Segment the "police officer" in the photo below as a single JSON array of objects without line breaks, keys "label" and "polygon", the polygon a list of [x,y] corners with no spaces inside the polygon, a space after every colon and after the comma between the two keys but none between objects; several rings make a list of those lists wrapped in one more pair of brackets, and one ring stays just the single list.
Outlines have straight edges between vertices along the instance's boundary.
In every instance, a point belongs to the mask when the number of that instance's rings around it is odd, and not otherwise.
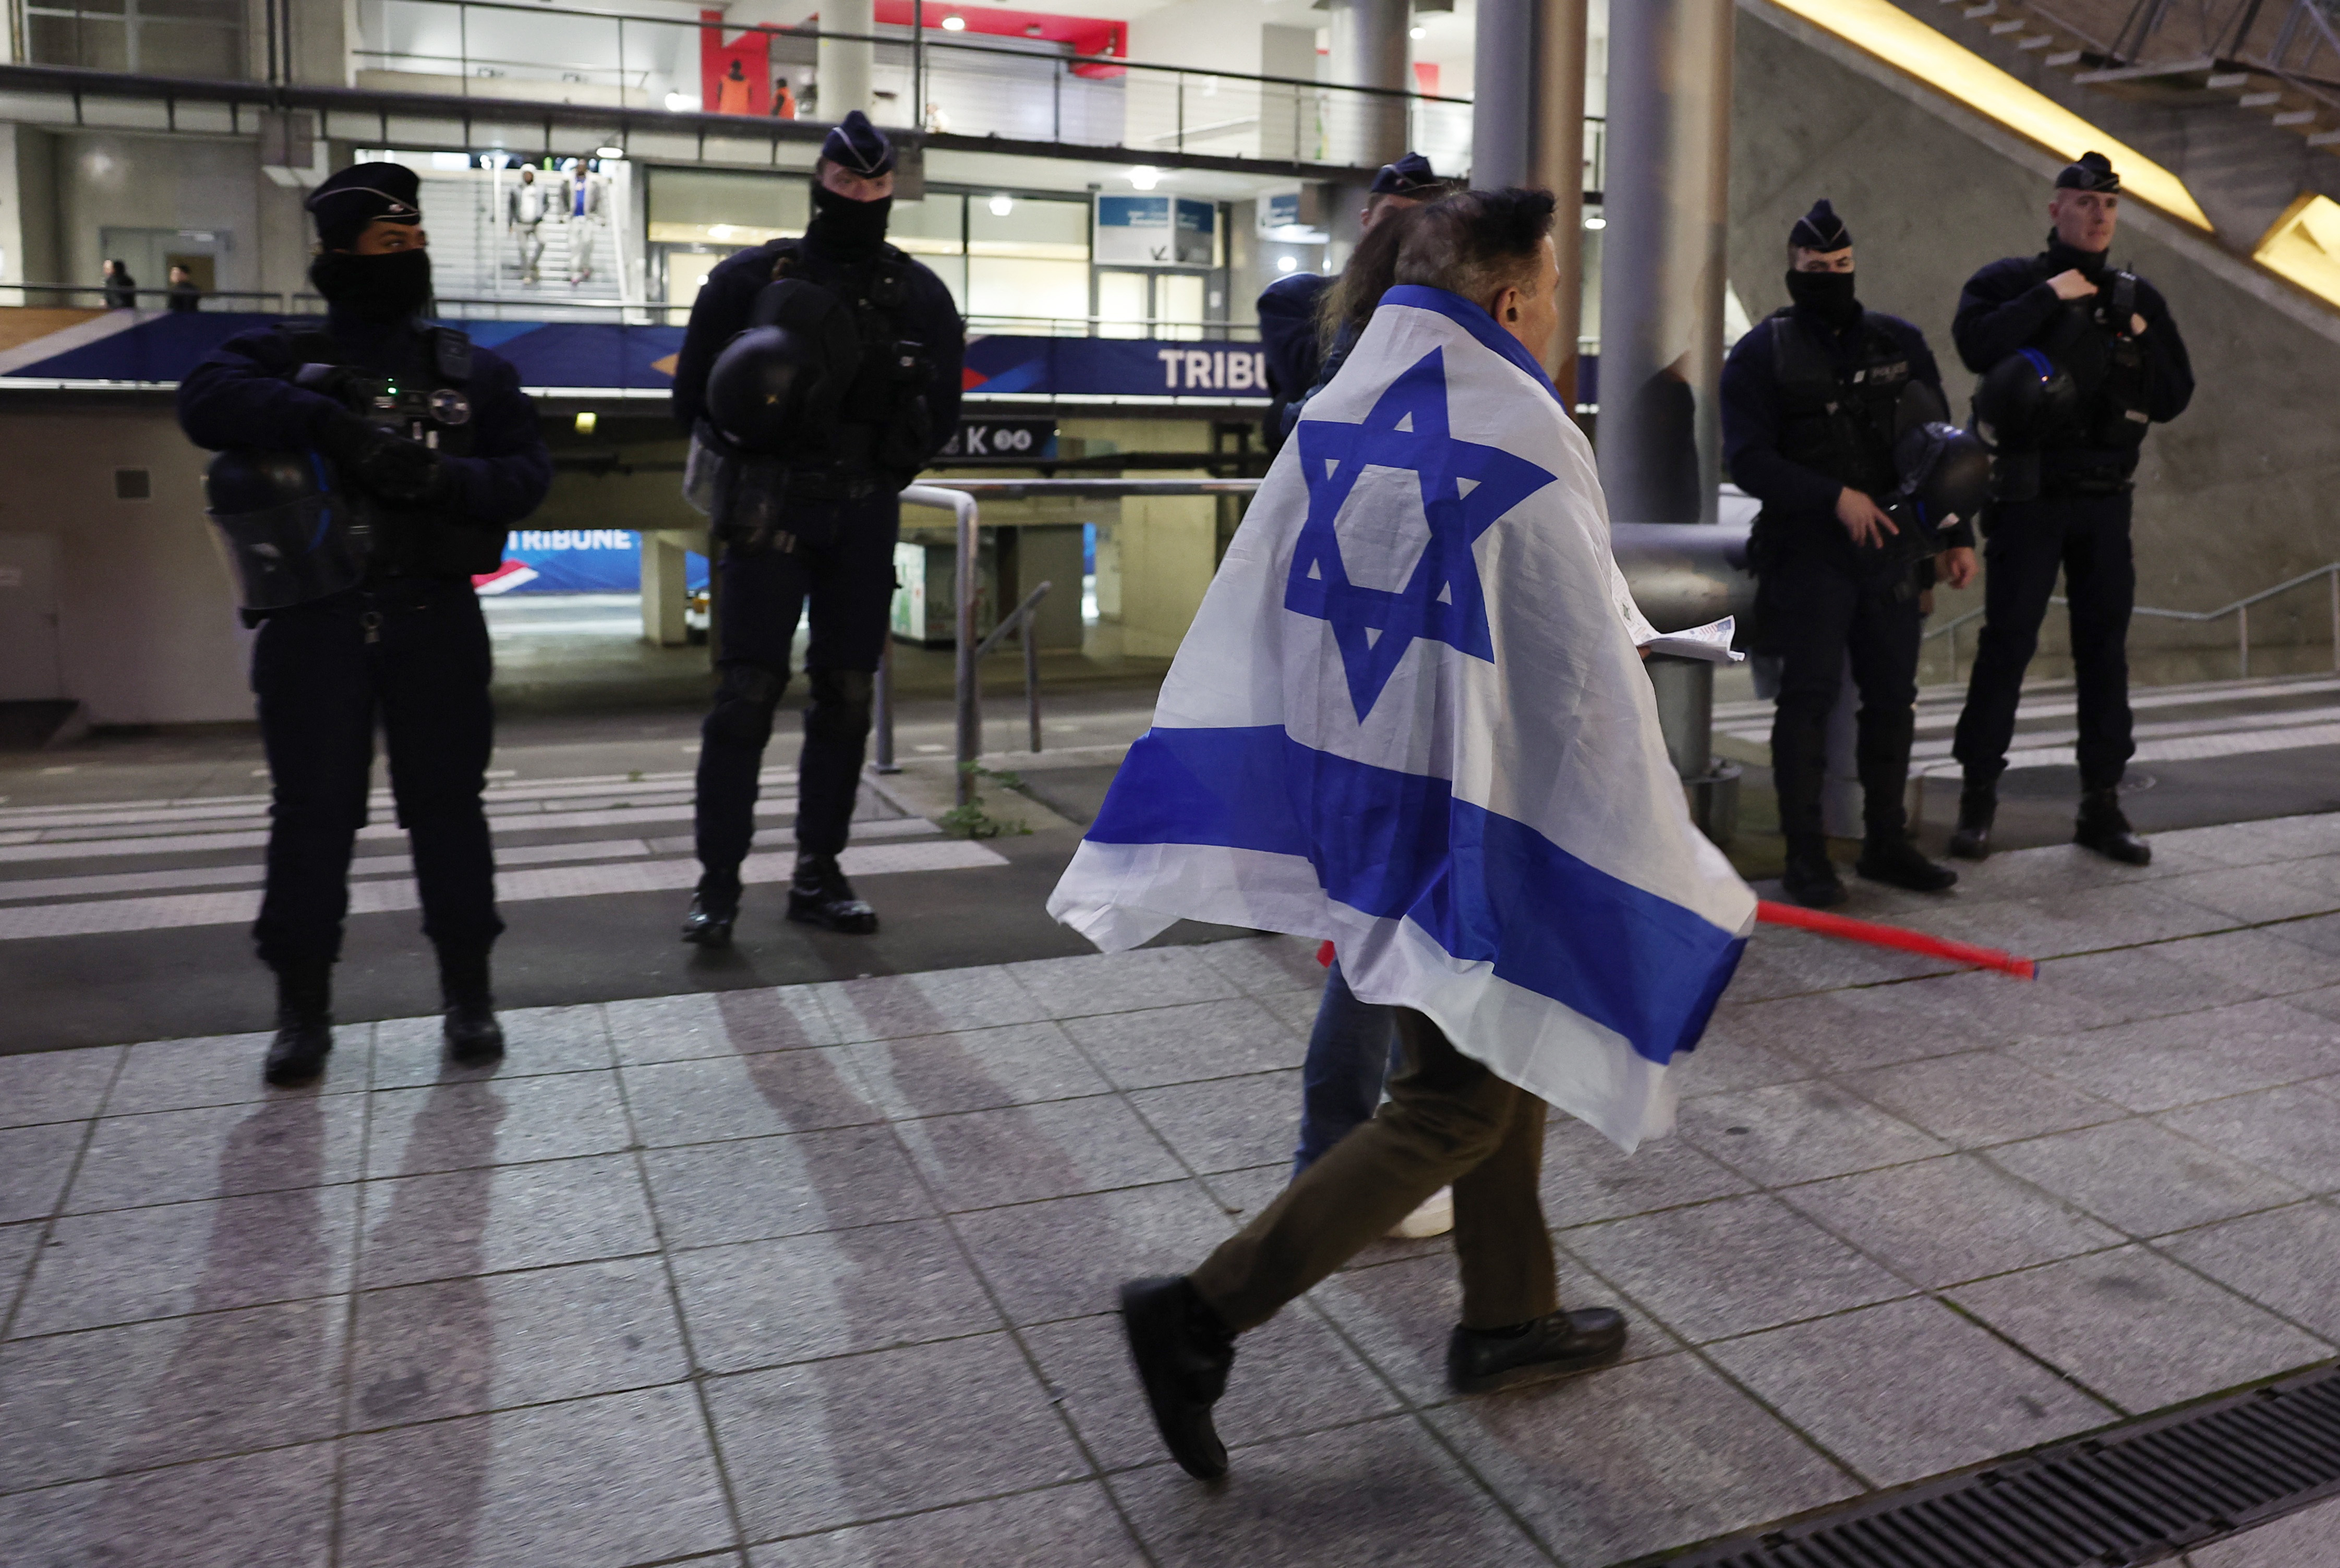
[{"label": "police officer", "polygon": [[[895,149],[858,110],[828,134],[816,164],[812,219],[804,236],[744,250],[713,268],[696,301],[675,374],[674,410],[715,471],[717,698],[705,723],[697,779],[696,845],[703,873],[681,934],[687,942],[727,946],[738,911],[763,753],[786,682],[795,627],[809,601],[808,702],[798,775],[798,850],[788,917],[840,932],[873,933],[878,921],[840,870],[872,717],[873,680],[888,631],[901,490],[932,458],[957,427],[965,328],[941,280],[884,240],[895,181]],[[830,390],[786,405],[749,396],[744,419],[723,407],[729,377],[810,380]],[[760,313],[811,324],[781,342],[780,359],[759,364],[748,338]],[[793,407],[797,427],[772,434],[745,428],[759,407]],[[789,363],[786,354],[814,350],[817,362]]]},{"label": "police officer", "polygon": [[[1993,262],[1968,281],[1952,327],[1965,365],[1986,379],[1976,398],[1978,432],[1988,420],[1987,394],[2010,373],[2028,382],[2033,365],[2073,383],[2073,407],[2048,418],[2046,430],[1993,432],[2002,449],[1992,504],[1986,511],[1986,620],[1953,747],[1965,776],[1951,854],[1978,860],[1986,855],[2022,684],[2060,567],[2065,580],[2077,688],[2081,801],[2074,841],[2118,861],[2147,864],[2151,847],[2128,826],[2117,792],[2133,748],[2125,643],[2136,584],[2130,534],[2132,477],[2147,425],[2174,419],[2188,405],[2194,383],[2187,353],[2162,296],[2146,281],[2107,264],[2119,204],[2119,179],[2106,155],[2091,151],[2058,173],[2048,207],[2053,227],[2043,253]],[[2039,357],[2008,365],[2026,350]]]},{"label": "police officer", "polygon": [[[1325,377],[1327,350],[1321,316],[1323,301],[1334,280],[1321,274],[1295,273],[1271,283],[1257,299],[1256,311],[1272,397],[1264,431],[1271,452],[1279,447],[1297,417],[1288,412]],[[1423,154],[1410,151],[1394,163],[1381,167],[1370,186],[1367,202],[1360,213],[1360,237],[1385,213],[1438,200],[1449,188]]]},{"label": "police officer", "polygon": [[1821,802],[1828,724],[1849,652],[1859,697],[1857,760],[1864,795],[1865,842],[1855,868],[1863,878],[1917,891],[1939,892],[1956,883],[1956,873],[1926,859],[1909,840],[1903,801],[1913,735],[1922,582],[1938,551],[1947,581],[1962,588],[1975,573],[1970,526],[1963,521],[1939,531],[1907,512],[1897,520],[1881,505],[1900,482],[1895,447],[1909,430],[1946,414],[1936,362],[1919,329],[1902,319],[1862,309],[1856,295],[1852,236],[1825,199],[1794,224],[1789,242],[1788,306],[1757,325],[1731,348],[1720,382],[1725,452],[1732,481],[1762,502],[1750,554],[1758,576],[1756,648],[1782,660],[1772,739],[1773,764],[1787,856],[1782,888],[1796,902],[1819,908],[1842,902],[1847,894],[1827,853]]},{"label": "police officer", "polygon": [[177,401],[183,428],[195,444],[222,452],[210,478],[214,515],[238,510],[228,492],[279,454],[278,471],[331,474],[318,515],[346,548],[346,572],[261,603],[248,593],[246,617],[259,624],[252,676],[273,784],[264,898],[253,935],[279,985],[279,1027],[266,1059],[266,1081],[285,1086],[316,1077],[331,1047],[330,974],[340,949],[353,837],[366,820],[374,729],[384,732],[398,821],[408,829],[426,932],[438,952],[448,1050],[463,1064],[492,1062],[504,1049],[490,992],[489,949],[503,928],[495,909],[491,850],[481,798],[492,740],[488,634],[470,579],[501,564],[506,530],[535,511],[550,486],[552,462],[513,367],[452,329],[426,323],[431,277],[414,172],[394,164],[364,164],[332,175],[307,199],[321,248],[309,274],[328,309],[322,323],[255,330],[230,339],[183,380]]}]

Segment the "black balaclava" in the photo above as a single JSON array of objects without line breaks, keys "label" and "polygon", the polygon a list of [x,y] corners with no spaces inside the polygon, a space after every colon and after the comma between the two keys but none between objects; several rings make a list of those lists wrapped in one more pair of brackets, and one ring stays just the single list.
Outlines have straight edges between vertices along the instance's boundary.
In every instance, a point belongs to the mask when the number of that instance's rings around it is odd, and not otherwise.
[{"label": "black balaclava", "polygon": [[[841,196],[816,183],[812,194],[814,216],[806,239],[817,248],[840,259],[858,260],[874,254],[885,239],[890,212],[891,197],[864,203]],[[823,144],[819,159],[868,180],[880,177],[896,168],[896,150],[863,113],[856,109],[829,132]]]},{"label": "black balaclava", "polygon": [[[1849,273],[1807,273],[1790,268],[1785,283],[1790,299],[1797,310],[1811,314],[1830,327],[1842,328],[1858,320],[1861,312],[1855,293],[1856,275]],[[1853,242],[1849,231],[1827,198],[1821,198],[1791,227],[1790,247],[1829,253],[1850,247]]]},{"label": "black balaclava", "polygon": [[310,280],[333,313],[364,322],[391,323],[421,313],[431,295],[431,275],[428,250],[421,247],[366,256],[344,251],[329,251],[315,257],[309,271]]}]

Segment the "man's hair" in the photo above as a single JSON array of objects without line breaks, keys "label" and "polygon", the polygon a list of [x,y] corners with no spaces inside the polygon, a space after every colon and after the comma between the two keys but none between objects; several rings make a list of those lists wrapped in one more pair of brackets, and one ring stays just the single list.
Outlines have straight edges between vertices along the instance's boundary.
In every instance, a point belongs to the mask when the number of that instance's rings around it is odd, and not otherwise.
[{"label": "man's hair", "polygon": [[1549,191],[1515,188],[1463,191],[1420,209],[1407,225],[1396,258],[1394,282],[1441,288],[1479,302],[1506,287],[1530,287],[1540,268],[1542,244],[1552,226],[1558,202]]},{"label": "man's hair", "polygon": [[1328,353],[1345,326],[1361,332],[1385,292],[1395,281],[1395,267],[1404,237],[1420,217],[1422,209],[1410,204],[1382,217],[1362,239],[1331,287],[1320,297],[1316,323],[1321,347]]}]

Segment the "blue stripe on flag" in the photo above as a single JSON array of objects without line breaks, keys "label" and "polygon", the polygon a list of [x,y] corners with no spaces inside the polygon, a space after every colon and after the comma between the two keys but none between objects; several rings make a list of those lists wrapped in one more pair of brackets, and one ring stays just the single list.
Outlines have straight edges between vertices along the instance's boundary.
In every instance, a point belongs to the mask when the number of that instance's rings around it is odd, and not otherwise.
[{"label": "blue stripe on flag", "polygon": [[1278,725],[1251,728],[1152,729],[1133,746],[1087,838],[1099,843],[1209,845],[1306,858],[1328,896],[1376,918],[1409,918],[1458,960],[1492,963],[1496,976],[1547,997],[1622,1035],[1641,1056],[1662,1066],[1696,1044],[1745,944],[1697,914],[1587,865],[1522,823],[1453,797],[1449,781],[1353,761],[1299,744]]},{"label": "blue stripe on flag", "polygon": [[1518,340],[1503,330],[1484,309],[1461,294],[1427,285],[1396,285],[1383,293],[1377,307],[1403,306],[1429,311],[1443,315],[1468,332],[1475,340],[1529,374],[1555,402],[1566,406],[1550,378]]}]

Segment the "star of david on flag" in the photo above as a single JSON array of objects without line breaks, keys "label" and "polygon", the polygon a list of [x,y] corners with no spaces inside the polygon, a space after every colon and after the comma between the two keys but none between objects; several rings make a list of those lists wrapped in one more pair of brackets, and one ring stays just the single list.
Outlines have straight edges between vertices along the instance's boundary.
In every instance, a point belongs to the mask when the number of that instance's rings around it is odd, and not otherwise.
[{"label": "star of david on flag", "polygon": [[1484,590],[1472,546],[1491,525],[1554,479],[1554,474],[1499,447],[1458,440],[1451,434],[1443,347],[1423,355],[1390,383],[1361,423],[1304,418],[1296,428],[1308,502],[1284,595],[1285,609],[1330,622],[1357,719],[1363,721],[1414,640],[1436,640],[1492,663],[1494,653]]}]

